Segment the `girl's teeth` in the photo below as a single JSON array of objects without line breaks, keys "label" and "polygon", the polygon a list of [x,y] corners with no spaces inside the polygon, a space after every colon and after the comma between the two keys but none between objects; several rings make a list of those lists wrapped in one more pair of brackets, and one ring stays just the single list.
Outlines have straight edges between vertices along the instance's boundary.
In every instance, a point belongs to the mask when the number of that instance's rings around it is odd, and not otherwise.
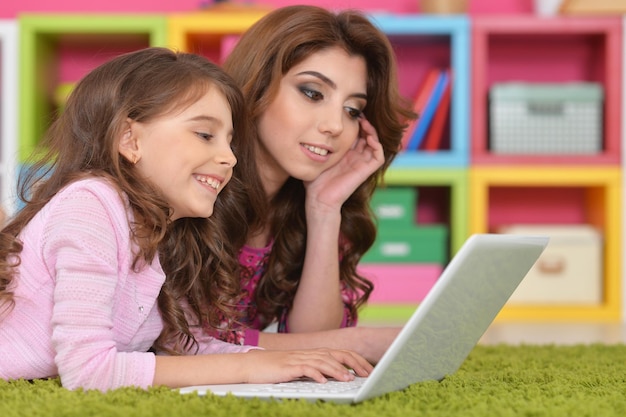
[{"label": "girl's teeth", "polygon": [[210,178],[197,176],[196,179],[202,183],[207,185],[211,187],[216,189],[219,187],[219,183],[217,180]]},{"label": "girl's teeth", "polygon": [[328,154],[328,150],[313,146],[308,145],[304,145],[305,148],[314,153],[319,155],[324,156]]}]

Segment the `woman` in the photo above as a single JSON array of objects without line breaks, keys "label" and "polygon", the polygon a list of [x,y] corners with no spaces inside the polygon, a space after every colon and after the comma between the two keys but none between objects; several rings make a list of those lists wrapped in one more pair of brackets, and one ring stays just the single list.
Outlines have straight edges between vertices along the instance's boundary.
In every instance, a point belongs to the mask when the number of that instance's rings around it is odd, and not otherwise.
[{"label": "woman", "polygon": [[[305,342],[303,336],[288,339],[275,334],[258,332],[273,323],[277,323],[279,333],[318,333],[328,343],[324,331],[357,325],[357,310],[365,303],[372,289],[372,283],[357,273],[357,263],[374,242],[376,230],[369,204],[372,193],[400,148],[400,141],[408,120],[415,117],[410,105],[398,92],[395,57],[387,37],[358,11],[343,11],[336,13],[314,6],[289,6],[268,13],[245,32],[225,62],[224,67],[242,89],[251,109],[257,142],[255,151],[256,175],[241,178],[248,186],[248,220],[250,228],[245,245],[240,249],[241,283],[244,289],[242,328],[235,332],[222,332],[220,337],[234,342],[265,346],[288,346],[287,340]],[[373,354],[365,356],[375,360],[395,333],[395,328]],[[307,336],[306,346],[317,345],[316,338]],[[335,333],[332,337],[342,339],[346,333]]]}]

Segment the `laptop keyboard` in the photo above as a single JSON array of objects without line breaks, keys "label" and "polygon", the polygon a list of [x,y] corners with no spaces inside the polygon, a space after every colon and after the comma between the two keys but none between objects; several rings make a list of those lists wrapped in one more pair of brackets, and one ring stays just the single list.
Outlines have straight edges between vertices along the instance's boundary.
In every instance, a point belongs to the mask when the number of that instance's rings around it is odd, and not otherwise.
[{"label": "laptop keyboard", "polygon": [[366,379],[367,378],[356,378],[352,381],[345,382],[334,380],[329,380],[325,383],[320,383],[312,381],[301,381],[301,380],[275,384],[257,390],[260,392],[265,392],[300,393],[336,393],[349,391],[359,389]]}]

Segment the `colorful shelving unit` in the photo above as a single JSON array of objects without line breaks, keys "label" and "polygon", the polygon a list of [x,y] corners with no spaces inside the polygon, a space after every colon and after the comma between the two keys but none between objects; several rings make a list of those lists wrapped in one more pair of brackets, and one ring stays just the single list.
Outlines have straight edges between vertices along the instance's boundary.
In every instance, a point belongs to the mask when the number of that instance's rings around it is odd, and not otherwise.
[{"label": "colorful shelving unit", "polygon": [[18,94],[17,90],[18,78],[18,26],[16,20],[0,20],[0,177],[0,205],[7,215],[12,214],[15,208],[15,200],[14,196],[17,146]]},{"label": "colorful shelving unit", "polygon": [[[622,283],[622,260],[626,255],[622,241],[624,151],[621,119],[626,118],[622,101],[626,94],[622,80],[625,56],[623,30],[626,20],[609,17],[563,17],[545,18],[506,16],[474,17],[454,16],[402,15],[374,13],[369,18],[388,35],[398,59],[401,94],[413,98],[426,73],[435,66],[452,69],[453,79],[450,114],[441,150],[400,153],[385,176],[385,186],[414,188],[417,192],[416,217],[427,225],[445,225],[448,229],[448,260],[471,233],[492,232],[512,223],[575,223],[595,226],[603,236],[602,302],[594,305],[506,305],[498,320],[618,321],[626,313],[622,311],[626,290]],[[53,98],[59,87],[74,82],[92,68],[116,54],[147,46],[163,46],[199,53],[221,63],[241,34],[268,10],[252,6],[163,15],[23,15],[15,22],[0,22],[0,42],[2,46],[2,103],[16,103],[16,107],[2,105],[2,133],[0,194],[4,202],[14,184],[12,161],[24,162],[59,109]],[[495,83],[512,80],[534,82],[590,81],[602,84],[605,93],[601,153],[586,155],[517,155],[497,153],[490,150],[488,91]],[[395,275],[399,286],[415,290],[415,298],[389,303],[377,299],[362,312],[364,321],[405,321],[445,264],[380,264],[363,265],[380,276]],[[412,274],[425,280],[419,284],[409,281]],[[19,150],[19,158],[9,158]]]},{"label": "colorful shelving unit", "polygon": [[89,71],[112,57],[121,53],[152,46],[166,46],[166,17],[159,15],[83,15],[79,14],[63,15],[36,15],[26,14],[19,17],[20,46],[19,61],[21,74],[19,86],[20,105],[19,109],[19,146],[20,162],[24,161],[32,152],[44,133],[58,108],[55,102],[55,94],[59,86],[77,81]]},{"label": "colorful shelving unit", "polygon": [[[622,183],[621,101],[622,81],[622,22],[620,18],[606,17],[564,17],[542,18],[510,17],[478,17],[472,20],[472,126],[469,181],[470,195],[470,233],[493,232],[509,224],[564,225],[589,225],[598,230],[603,240],[602,299],[596,304],[507,305],[498,317],[499,320],[575,321],[615,321],[621,318],[622,259],[621,255]],[[493,152],[490,147],[489,116],[489,90],[494,84],[509,81],[540,83],[590,82],[600,84],[604,91],[601,152],[584,154],[522,154]]]}]

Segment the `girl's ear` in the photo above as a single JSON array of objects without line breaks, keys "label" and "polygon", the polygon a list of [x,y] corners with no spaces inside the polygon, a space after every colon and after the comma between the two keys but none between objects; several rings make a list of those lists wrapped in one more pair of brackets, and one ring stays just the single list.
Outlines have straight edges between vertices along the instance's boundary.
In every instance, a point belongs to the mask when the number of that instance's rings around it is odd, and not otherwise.
[{"label": "girl's ear", "polygon": [[132,164],[136,164],[139,160],[141,158],[135,122],[131,119],[127,119],[120,139],[118,145],[118,152]]}]

